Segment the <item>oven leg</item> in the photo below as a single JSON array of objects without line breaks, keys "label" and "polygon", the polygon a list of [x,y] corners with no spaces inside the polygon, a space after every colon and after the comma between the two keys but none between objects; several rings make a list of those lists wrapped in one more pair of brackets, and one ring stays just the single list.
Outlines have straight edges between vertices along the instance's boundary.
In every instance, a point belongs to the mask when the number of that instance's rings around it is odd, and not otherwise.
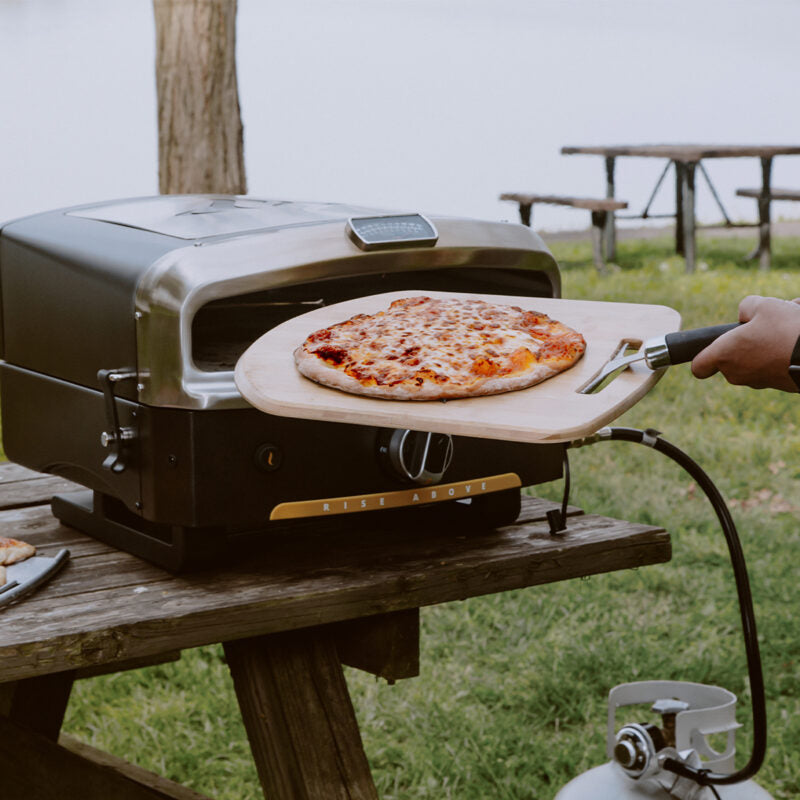
[{"label": "oven leg", "polygon": [[252,751],[265,796],[271,800],[377,800],[378,796],[363,748],[357,722],[332,634],[318,628],[258,637],[225,643],[225,651]]}]

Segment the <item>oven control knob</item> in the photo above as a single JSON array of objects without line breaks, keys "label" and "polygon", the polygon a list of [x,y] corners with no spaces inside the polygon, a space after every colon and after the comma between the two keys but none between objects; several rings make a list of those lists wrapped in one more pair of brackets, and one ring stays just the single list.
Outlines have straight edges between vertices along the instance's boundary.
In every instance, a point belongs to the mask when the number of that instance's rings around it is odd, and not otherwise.
[{"label": "oven control knob", "polygon": [[398,429],[392,431],[387,444],[382,445],[381,450],[393,471],[401,477],[419,485],[430,485],[440,481],[451,463],[453,454],[453,441],[451,435]]}]

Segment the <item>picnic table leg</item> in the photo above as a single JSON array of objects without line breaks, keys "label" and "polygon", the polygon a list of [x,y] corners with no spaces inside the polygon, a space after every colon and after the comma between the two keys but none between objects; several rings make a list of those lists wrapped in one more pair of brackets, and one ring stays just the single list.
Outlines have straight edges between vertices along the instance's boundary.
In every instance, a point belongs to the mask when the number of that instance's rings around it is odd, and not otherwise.
[{"label": "picnic table leg", "polygon": [[522,224],[530,227],[532,220],[532,204],[528,203],[519,203],[519,211],[520,219]]},{"label": "picnic table leg", "polygon": [[770,201],[769,197],[771,186],[771,175],[772,157],[761,157],[762,187],[761,194],[758,200],[759,224],[759,241],[753,252],[749,255],[747,259],[759,258],[759,269],[765,271],[769,270],[771,265],[771,224]]},{"label": "picnic table leg", "polygon": [[265,795],[270,800],[377,800],[377,794],[362,745],[360,734],[333,636],[317,629],[277,634],[225,643],[225,650],[255,762]]},{"label": "picnic table leg", "polygon": [[598,211],[591,211],[592,227],[593,261],[599,273],[606,274],[607,271],[604,259],[604,239],[607,232],[606,226],[608,214],[614,212]]},{"label": "picnic table leg", "polygon": [[64,718],[74,678],[74,672],[70,671],[21,680],[8,684],[0,685],[0,716],[6,717],[13,723],[43,736],[53,741],[57,741]]},{"label": "picnic table leg", "polygon": [[695,269],[696,253],[695,206],[695,176],[696,162],[687,162],[684,166],[683,220],[684,236],[684,255],[686,263],[686,273],[693,273]]},{"label": "picnic table leg", "polygon": [[673,161],[675,170],[676,186],[675,236],[676,246],[676,253],[679,255],[685,255],[684,221],[684,216],[683,212],[684,202],[685,166],[682,162]]},{"label": "picnic table leg", "polygon": [[[607,213],[605,224],[605,256],[608,260],[613,262],[616,258],[616,241],[615,212],[612,210]],[[607,178],[606,197],[613,199],[615,195],[615,157],[606,157],[606,174]]]}]

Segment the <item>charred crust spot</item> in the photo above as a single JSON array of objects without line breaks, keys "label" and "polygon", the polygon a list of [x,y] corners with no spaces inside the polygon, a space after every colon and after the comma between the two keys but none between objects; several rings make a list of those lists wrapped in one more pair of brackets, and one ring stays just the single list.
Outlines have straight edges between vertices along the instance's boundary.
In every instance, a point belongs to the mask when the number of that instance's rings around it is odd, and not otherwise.
[{"label": "charred crust spot", "polygon": [[348,356],[348,352],[344,349],[330,346],[324,346],[317,349],[315,353],[318,357],[332,364],[340,365],[345,362]]}]

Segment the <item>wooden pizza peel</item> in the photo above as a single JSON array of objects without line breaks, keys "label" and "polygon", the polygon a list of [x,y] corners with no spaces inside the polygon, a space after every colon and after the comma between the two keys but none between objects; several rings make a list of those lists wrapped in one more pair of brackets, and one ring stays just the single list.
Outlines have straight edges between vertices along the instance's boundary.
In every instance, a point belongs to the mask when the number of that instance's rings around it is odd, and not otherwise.
[{"label": "wooden pizza peel", "polygon": [[[253,343],[238,361],[235,372],[236,385],[244,398],[257,408],[272,415],[524,442],[560,442],[589,436],[628,410],[656,384],[664,370],[651,370],[643,363],[633,364],[595,394],[579,393],[626,342],[635,350],[647,339],[680,330],[680,314],[667,306],[530,297],[483,295],[423,290],[393,292],[350,300],[311,311],[276,326]],[[357,396],[317,384],[297,372],[292,352],[314,331],[343,321],[359,313],[372,314],[386,309],[396,299],[423,295],[440,298],[480,299],[542,312],[582,333],[588,346],[582,359],[569,370],[530,388],[496,395],[444,401],[399,401]]]}]

